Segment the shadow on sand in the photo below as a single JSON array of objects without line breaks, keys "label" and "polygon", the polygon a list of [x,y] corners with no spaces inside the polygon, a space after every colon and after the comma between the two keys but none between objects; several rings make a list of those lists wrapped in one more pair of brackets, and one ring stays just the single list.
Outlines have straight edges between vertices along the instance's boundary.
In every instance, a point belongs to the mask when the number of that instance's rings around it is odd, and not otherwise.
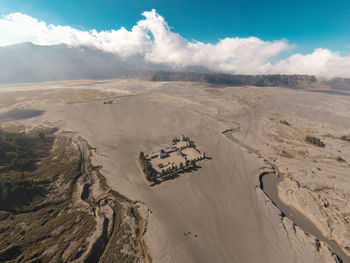
[{"label": "shadow on sand", "polygon": [[30,118],[42,115],[45,111],[41,110],[25,109],[13,109],[11,110],[6,112],[0,113],[0,122],[11,121],[21,120]]},{"label": "shadow on sand", "polygon": [[[178,171],[175,173],[170,174],[161,178],[158,178],[157,181],[150,185],[152,187],[160,184],[166,181],[173,180],[177,179],[178,178],[182,175],[191,173],[195,171],[197,171],[203,167],[197,165],[193,167],[190,167],[182,171]],[[212,158],[208,158],[206,159],[210,159]]]}]

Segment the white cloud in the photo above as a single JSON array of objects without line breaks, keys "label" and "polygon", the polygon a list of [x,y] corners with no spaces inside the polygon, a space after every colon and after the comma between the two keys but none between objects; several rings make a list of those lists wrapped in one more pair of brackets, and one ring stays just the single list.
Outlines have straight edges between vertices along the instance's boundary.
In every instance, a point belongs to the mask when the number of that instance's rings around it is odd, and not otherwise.
[{"label": "white cloud", "polygon": [[124,58],[136,55],[143,57],[145,61],[169,66],[180,69],[189,66],[198,66],[205,67],[211,70],[230,73],[253,74],[267,74],[271,73],[292,74],[312,74],[317,76],[330,78],[335,76],[350,77],[350,57],[344,56],[326,49],[316,49],[313,53],[305,55],[299,54],[294,54],[289,57],[274,64],[270,62],[272,58],[285,51],[291,50],[292,46],[285,40],[279,40],[271,42],[262,40],[256,37],[242,38],[236,37],[223,39],[214,44],[186,40],[180,35],[171,31],[165,19],[154,10],[142,14],[145,18],[141,20],[129,31],[123,27],[117,30],[103,31],[98,32],[95,30],[83,31],[67,26],[52,25],[21,13],[12,13],[0,19],[0,46],[4,46],[28,41],[41,45],[53,45],[62,43],[72,46],[86,45],[105,51],[114,53]]},{"label": "white cloud", "polygon": [[198,66],[203,66],[215,71],[220,71],[234,73],[248,73],[253,74],[265,72],[264,68],[270,64],[269,59],[283,51],[288,50],[289,46],[286,41],[265,42],[255,37],[245,38],[225,38],[214,45],[201,42],[192,42],[188,41],[176,33],[172,32],[164,19],[153,10],[152,11],[143,13],[146,19],[139,21],[136,25],[146,32],[151,34],[153,37],[151,48],[145,54],[145,60],[155,63],[159,63],[170,64],[175,67]]},{"label": "white cloud", "polygon": [[313,53],[305,55],[299,54],[292,54],[289,58],[280,61],[272,67],[271,72],[273,73],[296,74],[306,74],[315,75],[321,78],[346,77],[350,77],[350,56],[342,56],[337,52],[333,52],[327,49],[319,48],[315,49]]},{"label": "white cloud", "polygon": [[134,26],[131,31],[127,31],[124,27],[118,30],[105,31],[97,32],[96,30],[88,31],[83,31],[67,26],[56,26],[43,22],[24,14],[18,13],[13,13],[3,17],[0,21],[0,45],[4,46],[24,42],[31,42],[40,45],[52,45],[64,43],[71,46],[77,46],[82,45],[91,46],[106,51],[116,53],[122,56],[126,56],[145,53],[151,44],[149,37],[145,31],[141,30],[138,26]]}]

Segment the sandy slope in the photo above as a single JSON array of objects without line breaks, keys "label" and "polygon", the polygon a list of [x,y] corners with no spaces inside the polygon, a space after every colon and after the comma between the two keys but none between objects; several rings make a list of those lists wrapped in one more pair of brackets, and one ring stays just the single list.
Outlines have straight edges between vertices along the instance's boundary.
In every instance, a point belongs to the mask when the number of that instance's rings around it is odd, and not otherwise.
[{"label": "sandy slope", "polygon": [[[349,193],[350,185],[349,176],[350,158],[350,143],[340,140],[341,136],[349,133],[350,123],[347,116],[350,110],[350,97],[346,95],[341,96],[310,92],[296,91],[281,92],[278,96],[266,98],[265,101],[241,116],[242,120],[254,115],[254,125],[256,132],[251,132],[251,127],[242,121],[241,131],[235,135],[241,139],[252,145],[267,157],[274,161],[284,176],[284,180],[278,185],[279,195],[283,202],[295,208],[312,221],[325,237],[338,243],[344,253],[350,255]],[[327,147],[321,148],[305,142],[306,135],[316,136],[325,143]],[[279,120],[287,120],[291,126],[280,125]],[[339,156],[346,161],[340,162],[336,160]],[[343,262],[350,262],[349,255]]]},{"label": "sandy slope", "polygon": [[[57,125],[62,129],[76,131],[93,146],[97,148],[94,163],[103,165],[103,173],[112,188],[132,199],[142,201],[146,207],[144,215],[149,220],[146,238],[154,262],[307,262],[335,262],[326,245],[321,242],[321,248],[317,251],[315,240],[285,218],[280,217],[279,212],[257,187],[260,170],[265,166],[263,161],[226,138],[222,133],[225,129],[241,126],[238,137],[262,151],[268,152],[269,147],[264,139],[259,139],[262,120],[271,113],[290,112],[311,118],[316,111],[308,102],[309,115],[299,108],[293,107],[290,99],[292,95],[299,102],[309,93],[302,91],[296,91],[277,88],[243,88],[223,87],[214,89],[193,83],[152,83],[136,81],[111,81],[103,83],[90,83],[89,89],[115,90],[117,94],[128,93],[141,95],[119,98],[117,104],[103,105],[100,101],[72,104],[64,104],[68,97],[55,90],[56,99],[50,97],[50,93],[46,93],[48,103],[40,99],[40,91],[34,95],[27,94],[18,104],[48,110],[44,115],[27,121]],[[201,168],[195,172],[151,188],[146,185],[140,175],[136,162],[139,151],[150,152],[154,147],[168,142],[171,137],[186,134],[194,139],[199,148],[205,151],[212,159],[200,163]],[[341,109],[335,108],[337,118],[342,119]],[[67,83],[55,83],[55,86],[66,87]],[[310,96],[309,101],[315,98]]]}]

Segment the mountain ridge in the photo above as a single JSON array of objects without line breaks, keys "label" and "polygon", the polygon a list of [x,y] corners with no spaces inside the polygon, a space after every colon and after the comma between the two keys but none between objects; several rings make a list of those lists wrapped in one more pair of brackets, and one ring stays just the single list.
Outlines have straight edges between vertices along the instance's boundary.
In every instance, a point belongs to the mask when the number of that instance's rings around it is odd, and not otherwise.
[{"label": "mountain ridge", "polygon": [[98,49],[86,46],[72,47],[65,44],[61,44],[49,46],[37,45],[30,42],[23,43],[0,47],[0,83],[4,84],[14,83],[35,82],[65,80],[90,79],[95,80],[113,78],[139,78],[152,81],[180,81],[201,82],[213,84],[218,84],[242,86],[278,86],[298,88],[302,88],[321,89],[328,88],[345,91],[350,91],[350,79],[344,78],[336,78],[329,80],[323,80],[310,75],[288,75],[284,74],[256,75],[228,74],[224,73],[214,72],[202,67],[187,67],[174,69],[169,66],[161,64],[147,63],[142,56],[135,56],[125,59],[113,53],[105,52]]}]

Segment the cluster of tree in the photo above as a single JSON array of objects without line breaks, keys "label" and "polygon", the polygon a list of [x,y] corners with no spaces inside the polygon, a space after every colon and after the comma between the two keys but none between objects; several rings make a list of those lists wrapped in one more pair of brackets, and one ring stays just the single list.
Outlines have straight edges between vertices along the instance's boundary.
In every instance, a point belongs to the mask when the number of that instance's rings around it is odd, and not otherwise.
[{"label": "cluster of tree", "polygon": [[156,174],[150,162],[145,156],[143,152],[141,151],[139,155],[139,159],[140,163],[142,166],[143,171],[146,175],[147,180],[152,182],[156,182],[157,180]]},{"label": "cluster of tree", "polygon": [[176,171],[177,167],[171,167],[169,168],[164,170],[163,168],[160,174],[160,176],[165,176],[171,174]]},{"label": "cluster of tree", "polygon": [[307,136],[306,139],[306,141],[310,143],[319,147],[325,147],[325,144],[318,138],[311,136]]},{"label": "cluster of tree", "polygon": [[344,135],[340,138],[345,141],[349,141],[350,143],[350,135]]},{"label": "cluster of tree", "polygon": [[195,167],[196,167],[196,163],[195,160],[190,160],[186,159],[185,164],[186,167],[190,166]]},{"label": "cluster of tree", "polygon": [[37,182],[30,180],[23,179],[19,178],[0,178],[0,210],[12,210],[16,207],[27,204],[32,200],[35,195],[40,194],[42,189]]},{"label": "cluster of tree", "polygon": [[163,176],[179,172],[183,171],[192,166],[194,168],[196,167],[196,163],[195,160],[186,160],[185,162],[185,166],[181,161],[178,167],[175,165],[167,169],[162,169],[161,174],[161,176]]},{"label": "cluster of tree", "polygon": [[290,124],[285,120],[280,120],[280,123],[284,125],[290,126]]}]

